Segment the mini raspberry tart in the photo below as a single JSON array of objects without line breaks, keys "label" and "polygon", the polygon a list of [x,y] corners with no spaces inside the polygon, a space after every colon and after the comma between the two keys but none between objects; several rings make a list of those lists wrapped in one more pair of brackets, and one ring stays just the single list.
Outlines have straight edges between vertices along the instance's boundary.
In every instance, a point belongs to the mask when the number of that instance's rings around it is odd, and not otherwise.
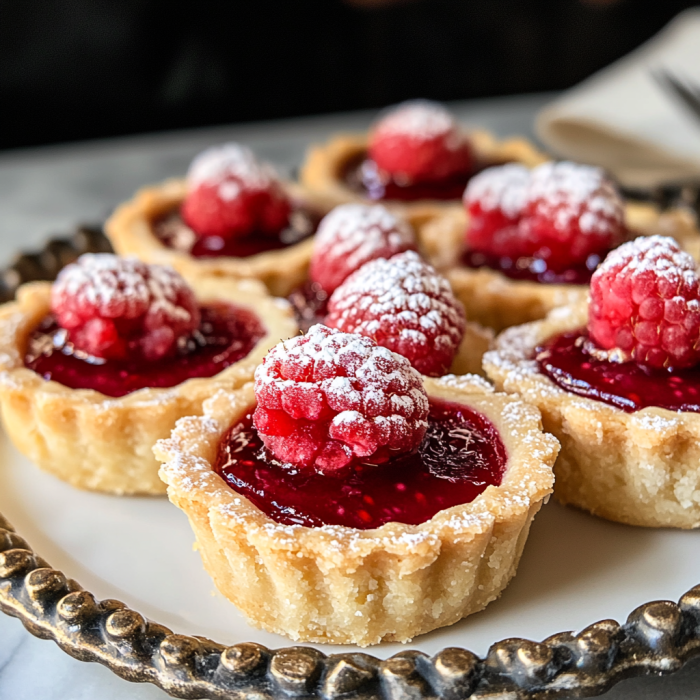
[{"label": "mini raspberry tart", "polygon": [[486,354],[483,362],[488,375],[500,389],[519,394],[542,411],[545,428],[559,439],[563,447],[556,465],[555,495],[561,500],[611,520],[647,527],[700,528],[700,474],[697,467],[700,451],[700,284],[694,259],[669,238],[655,236],[632,241],[611,252],[592,277],[590,301],[552,311],[547,319],[507,330],[497,338],[495,350]]},{"label": "mini raspberry tart", "polygon": [[187,276],[197,274],[260,279],[274,295],[285,296],[303,281],[307,271],[313,244],[313,235],[320,219],[331,208],[319,197],[313,196],[298,184],[279,181],[271,166],[260,162],[249,149],[234,142],[208,149],[195,158],[190,167],[186,180],[172,180],[140,190],[132,200],[120,206],[106,223],[105,229],[115,250],[121,255],[133,255],[147,262],[170,265]]},{"label": "mini raspberry tart", "polygon": [[465,185],[476,172],[490,165],[514,161],[530,166],[544,162],[547,158],[525,139],[517,138],[499,141],[486,131],[465,132],[447,109],[439,104],[423,100],[402,103],[388,111],[376,122],[368,134],[343,134],[335,136],[326,144],[311,148],[301,171],[301,182],[311,190],[335,203],[380,201],[405,217],[416,227],[458,205]]},{"label": "mini raspberry tart", "polygon": [[186,512],[197,537],[204,564],[220,591],[240,608],[254,625],[303,641],[370,645],[386,640],[407,641],[417,635],[453,623],[496,599],[514,574],[532,519],[553,487],[551,467],[559,447],[554,439],[541,431],[538,411],[516,398],[497,394],[479,377],[422,378],[405,359],[361,336],[316,326],[305,336],[289,340],[273,349],[256,372],[256,382],[206,402],[203,416],[180,420],[170,439],[157,443],[155,450],[170,499]]},{"label": "mini raspberry tart", "polygon": [[696,227],[683,212],[661,214],[652,207],[624,202],[614,185],[599,168],[568,162],[549,162],[529,170],[518,163],[488,168],[474,177],[464,192],[464,210],[451,212],[420,228],[420,245],[431,262],[446,273],[458,297],[464,304],[469,317],[496,330],[542,318],[552,309],[584,299],[591,275],[606,254],[629,238],[660,233],[673,235],[691,250],[697,249],[700,238]]},{"label": "mini raspberry tart", "polygon": [[287,302],[272,299],[258,281],[199,277],[189,286],[173,269],[107,254],[86,254],[60,272],[56,283],[30,283],[19,288],[16,301],[0,308],[0,400],[5,428],[18,449],[43,469],[80,488],[120,494],[157,494],[165,492],[151,450],[156,440],[166,436],[180,416],[200,414],[203,400],[219,389],[234,389],[252,378],[254,368],[269,347],[298,330]]}]

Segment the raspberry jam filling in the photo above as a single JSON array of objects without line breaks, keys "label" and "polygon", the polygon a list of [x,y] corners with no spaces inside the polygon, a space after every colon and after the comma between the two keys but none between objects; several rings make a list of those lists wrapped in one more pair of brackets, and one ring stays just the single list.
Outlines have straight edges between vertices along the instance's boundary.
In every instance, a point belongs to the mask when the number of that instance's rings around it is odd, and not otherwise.
[{"label": "raspberry jam filling", "polygon": [[439,181],[416,183],[399,183],[387,173],[380,170],[374,161],[368,159],[366,154],[362,154],[348,162],[342,175],[344,182],[353,190],[374,201],[392,200],[411,201],[426,199],[441,200],[456,200],[460,199],[469,180],[476,172],[471,170]]},{"label": "raspberry jam filling", "polygon": [[155,235],[164,246],[189,254],[196,258],[231,257],[248,257],[270,251],[283,249],[298,243],[314,234],[321,218],[319,214],[307,208],[298,208],[293,211],[290,217],[288,226],[276,237],[262,234],[254,234],[242,237],[199,236],[183,221],[179,210],[169,212],[154,221],[152,227]]},{"label": "raspberry jam filling", "polygon": [[93,389],[112,397],[120,397],[146,387],[157,388],[172,387],[189,379],[211,377],[247,356],[266,333],[257,315],[245,309],[229,304],[218,303],[200,307],[201,319],[199,329],[189,336],[179,341],[177,353],[171,357],[153,362],[144,360],[118,361],[95,358],[74,348],[67,338],[67,332],[58,325],[53,315],[47,316],[29,337],[28,349],[24,359],[25,366],[39,374],[46,380],[53,380],[74,389]]},{"label": "raspberry jam filling", "polygon": [[560,271],[549,269],[545,259],[533,257],[523,257],[519,258],[503,257],[468,250],[463,253],[461,260],[462,264],[472,269],[487,268],[498,271],[510,279],[536,282],[544,284],[561,284],[586,285],[590,283],[592,274],[606,254],[592,254],[586,260],[585,264],[571,267]]},{"label": "raspberry jam filling", "polygon": [[670,371],[646,367],[633,362],[619,363],[593,358],[584,348],[588,335],[584,328],[555,336],[536,349],[535,356],[539,371],[565,391],[611,405],[629,413],[651,406],[675,411],[700,412],[700,366]]},{"label": "raspberry jam filling", "polygon": [[498,486],[502,482],[507,460],[506,450],[493,424],[484,416],[461,404],[431,398],[427,433],[417,451],[397,458],[380,466],[358,465],[339,479],[283,464],[272,458],[253,427],[250,414],[230,430],[220,444],[215,470],[238,493],[245,496],[272,519],[281,524],[306,526],[339,525],[361,529],[375,528],[392,521],[415,525],[425,522],[444,509],[471,502],[490,485]]}]

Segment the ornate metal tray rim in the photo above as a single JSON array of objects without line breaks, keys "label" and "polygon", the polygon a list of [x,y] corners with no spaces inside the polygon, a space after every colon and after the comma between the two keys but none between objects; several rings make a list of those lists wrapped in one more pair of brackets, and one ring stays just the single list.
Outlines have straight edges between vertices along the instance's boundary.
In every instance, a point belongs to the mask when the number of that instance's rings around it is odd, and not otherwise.
[{"label": "ornate metal tray rim", "polygon": [[[683,595],[678,602],[652,601],[633,610],[623,625],[611,619],[594,623],[579,633],[562,632],[540,642],[511,638],[494,643],[483,660],[465,649],[449,647],[430,657],[419,651],[405,650],[384,661],[363,653],[325,654],[313,648],[299,646],[272,650],[255,643],[241,643],[228,647],[205,638],[177,634],[113,599],[97,601],[92,594],[38,557],[0,513],[0,611],[20,619],[30,634],[55,641],[65,652],[80,660],[102,663],[127,681],[153,683],[175,698],[302,698],[422,700],[426,698],[532,698],[581,697],[601,694],[623,678],[674,673],[689,659],[700,654],[700,584]],[[54,278],[60,269],[84,252],[109,250],[109,243],[98,228],[81,227],[72,238],[51,239],[39,253],[21,255],[0,274],[0,302],[12,298],[17,285],[28,281]]]}]

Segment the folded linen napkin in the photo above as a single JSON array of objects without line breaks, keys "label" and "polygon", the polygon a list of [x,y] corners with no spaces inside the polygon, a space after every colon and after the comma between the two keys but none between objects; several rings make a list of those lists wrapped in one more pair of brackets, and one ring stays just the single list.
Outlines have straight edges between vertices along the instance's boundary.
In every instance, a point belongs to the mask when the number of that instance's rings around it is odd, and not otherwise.
[{"label": "folded linen napkin", "polygon": [[557,154],[578,161],[598,164],[608,169],[625,185],[632,187],[650,187],[663,183],[700,179],[700,123],[676,97],[657,84],[652,75],[653,70],[665,70],[700,86],[700,8],[693,8],[680,14],[658,34],[641,47],[567,92],[540,112],[536,121],[536,131],[541,140]]}]

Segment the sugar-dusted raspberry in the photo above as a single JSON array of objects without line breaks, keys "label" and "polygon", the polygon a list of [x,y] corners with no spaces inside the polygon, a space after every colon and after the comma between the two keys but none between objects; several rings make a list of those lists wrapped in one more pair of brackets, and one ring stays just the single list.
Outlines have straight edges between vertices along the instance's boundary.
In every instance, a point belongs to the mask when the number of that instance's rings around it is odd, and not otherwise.
[{"label": "sugar-dusted raspberry", "polygon": [[608,255],[593,276],[591,282],[588,329],[591,338],[598,347],[608,351],[611,358],[628,360],[658,368],[684,368],[700,363],[700,284],[693,258],[681,250],[673,239],[658,236],[642,237],[623,245]]},{"label": "sugar-dusted raspberry", "polygon": [[544,261],[549,270],[560,272],[583,265],[593,268],[606,253],[621,244],[626,236],[623,201],[613,184],[599,168],[568,162],[548,162],[528,171],[521,166],[510,164],[491,168],[473,178],[465,192],[464,202],[470,217],[466,238],[470,249],[493,256],[514,258],[530,257]]},{"label": "sugar-dusted raspberry", "polygon": [[520,224],[521,235],[529,255],[546,260],[549,268],[558,271],[583,263],[592,255],[603,255],[623,242],[626,234],[624,219],[624,204],[613,183],[600,168],[569,162],[551,162],[540,165],[532,171],[527,200]]},{"label": "sugar-dusted raspberry", "polygon": [[267,448],[282,462],[327,473],[336,472],[359,458],[364,463],[379,464],[399,454],[409,452],[419,445],[427,429],[428,401],[420,376],[405,359],[363,336],[344,333],[316,324],[306,334],[283,342],[271,349],[255,372],[255,390],[257,405],[253,418],[254,424]]},{"label": "sugar-dusted raspberry", "polygon": [[392,109],[376,124],[371,133],[368,154],[380,169],[391,174],[398,184],[410,184],[420,182],[433,182],[471,171],[473,166],[471,148],[468,141],[455,120],[448,110],[436,103],[419,100],[403,103]]},{"label": "sugar-dusted raspberry", "polygon": [[524,253],[521,246],[518,227],[527,198],[528,188],[530,181],[530,171],[523,165],[511,163],[501,166],[491,167],[474,176],[470,181],[465,191],[463,201],[469,216],[469,223],[467,231],[467,244],[470,249],[498,257],[520,258]]},{"label": "sugar-dusted raspberry", "polygon": [[332,293],[350,274],[372,259],[387,258],[402,252],[415,249],[415,239],[413,231],[409,224],[396,216],[380,205],[368,205],[351,203],[336,207],[321,221],[315,237],[314,250],[310,270],[310,280],[319,284],[327,294]]},{"label": "sugar-dusted raspberry", "polygon": [[358,333],[374,339],[377,343],[406,357],[417,371],[430,376],[441,376],[447,372],[457,351],[465,330],[465,313],[462,304],[455,298],[448,281],[414,252],[406,252],[388,259],[379,259],[369,262],[352,275],[333,293],[328,306],[327,325],[351,333]]},{"label": "sugar-dusted raspberry", "polygon": [[223,238],[241,237],[255,233],[267,236],[276,236],[287,226],[291,209],[289,200],[271,167],[257,160],[251,150],[235,143],[229,143],[203,151],[195,158],[188,171],[188,192],[181,209],[182,217],[197,235],[204,236],[215,236]]},{"label": "sugar-dusted raspberry", "polygon": [[59,325],[69,332],[69,342],[76,348],[98,358],[118,360],[137,358],[156,360],[175,352],[178,339],[189,334],[199,326],[200,314],[194,294],[181,276],[171,268],[159,265],[149,265],[132,258],[121,258],[111,254],[86,254],[62,270],[52,288],[51,307]]}]

